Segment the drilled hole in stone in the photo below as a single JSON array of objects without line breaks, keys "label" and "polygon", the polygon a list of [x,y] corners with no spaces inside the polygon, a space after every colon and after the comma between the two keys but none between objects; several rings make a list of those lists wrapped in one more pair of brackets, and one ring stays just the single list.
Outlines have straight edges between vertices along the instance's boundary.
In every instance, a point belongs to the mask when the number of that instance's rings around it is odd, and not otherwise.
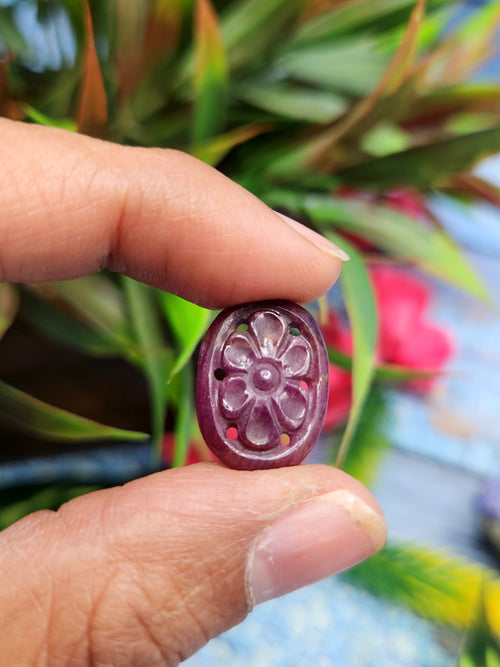
[{"label": "drilled hole in stone", "polygon": [[307,382],[303,380],[301,380],[300,383],[300,387],[304,390],[308,390],[309,386]]},{"label": "drilled hole in stone", "polygon": [[226,433],[226,437],[230,440],[234,440],[238,438],[238,431],[236,427],[232,426],[231,426],[227,428]]},{"label": "drilled hole in stone", "polygon": [[215,378],[219,381],[221,381],[225,378],[226,374],[226,372],[221,368],[217,368],[214,372],[214,374]]},{"label": "drilled hole in stone", "polygon": [[289,334],[293,336],[300,336],[301,334],[300,330],[296,327],[291,327],[289,330]]},{"label": "drilled hole in stone", "polygon": [[290,444],[290,440],[291,440],[289,435],[285,433],[282,433],[280,437],[280,442],[282,446],[289,446]]},{"label": "drilled hole in stone", "polygon": [[236,330],[239,332],[246,332],[248,329],[248,324],[245,322],[241,322],[238,326]]}]

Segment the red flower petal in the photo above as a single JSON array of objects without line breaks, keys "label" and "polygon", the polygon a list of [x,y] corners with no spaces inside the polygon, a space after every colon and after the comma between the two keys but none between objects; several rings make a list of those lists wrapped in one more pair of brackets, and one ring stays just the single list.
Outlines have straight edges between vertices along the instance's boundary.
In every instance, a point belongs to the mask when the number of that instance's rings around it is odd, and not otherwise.
[{"label": "red flower petal", "polygon": [[[449,335],[439,327],[422,321],[417,324],[410,336],[400,345],[395,363],[408,368],[423,369],[439,371],[452,355],[454,347]],[[435,382],[435,378],[413,380],[407,384],[413,388],[422,391],[428,391]]]},{"label": "red flower petal", "polygon": [[[185,464],[188,465],[204,461],[216,461],[217,459],[203,442],[195,445],[195,444],[191,442],[188,448],[188,453]],[[162,463],[168,466],[172,464],[174,452],[175,438],[174,434],[169,432],[164,434],[162,453]]]},{"label": "red flower petal", "polygon": [[336,313],[330,311],[328,321],[322,328],[322,333],[327,346],[340,351],[346,354],[352,355],[352,336],[349,328],[340,318]]},{"label": "red flower petal", "polygon": [[399,348],[412,334],[413,329],[424,313],[428,305],[430,296],[428,287],[416,277],[409,275],[406,271],[387,266],[379,266],[371,268],[371,277],[377,303],[379,315],[379,335],[378,356],[383,362],[396,363]]},{"label": "red flower petal", "polygon": [[423,197],[421,195],[417,190],[409,188],[400,188],[391,191],[384,196],[387,202],[391,207],[404,213],[414,218],[419,218],[426,214],[426,210]]},{"label": "red flower petal", "polygon": [[328,405],[323,430],[330,430],[342,425],[347,420],[351,405],[351,387],[352,385],[350,373],[330,363],[329,368],[329,390]]},{"label": "red flower petal", "polygon": [[[449,359],[453,351],[453,344],[448,334],[441,328],[428,322],[425,318],[430,298],[430,291],[427,285],[417,277],[400,268],[389,266],[374,266],[370,272],[379,314],[379,333],[376,357],[379,362],[393,364],[412,369],[439,371]],[[332,387],[330,391],[331,398],[328,410],[326,428],[336,426],[344,421],[350,405],[350,378],[349,374],[336,368],[331,379]],[[350,329],[338,315],[330,313],[328,323],[323,328],[323,335],[328,346],[350,355],[352,354],[352,339]],[[407,385],[420,391],[428,391],[432,386],[436,378],[409,381]]]}]

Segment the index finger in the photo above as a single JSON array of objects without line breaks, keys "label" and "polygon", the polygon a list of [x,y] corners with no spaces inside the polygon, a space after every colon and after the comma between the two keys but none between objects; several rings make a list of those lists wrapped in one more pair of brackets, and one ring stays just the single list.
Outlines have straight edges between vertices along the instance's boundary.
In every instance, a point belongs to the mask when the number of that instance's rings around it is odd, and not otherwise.
[{"label": "index finger", "polygon": [[177,151],[126,147],[108,143],[64,131],[0,119],[0,151],[2,159],[0,178],[0,280],[12,282],[35,282],[75,278],[107,268],[177,294],[205,306],[214,307],[268,298],[281,298],[308,303],[324,293],[338,278],[343,253],[324,238],[293,221],[288,223],[251,194],[202,162]]}]

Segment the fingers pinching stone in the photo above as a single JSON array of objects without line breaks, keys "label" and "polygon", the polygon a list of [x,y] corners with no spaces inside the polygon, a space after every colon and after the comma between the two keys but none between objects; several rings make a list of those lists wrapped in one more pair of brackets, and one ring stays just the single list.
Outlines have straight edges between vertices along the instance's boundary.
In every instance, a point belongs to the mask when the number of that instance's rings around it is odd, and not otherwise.
[{"label": "fingers pinching stone", "polygon": [[328,355],[318,325],[307,310],[290,301],[262,301],[228,308],[221,312],[209,328],[202,342],[199,358],[196,391],[196,404],[199,426],[205,441],[216,456],[228,467],[245,470],[263,469],[295,465],[301,462],[311,450],[318,438],[325,419],[328,396]]}]

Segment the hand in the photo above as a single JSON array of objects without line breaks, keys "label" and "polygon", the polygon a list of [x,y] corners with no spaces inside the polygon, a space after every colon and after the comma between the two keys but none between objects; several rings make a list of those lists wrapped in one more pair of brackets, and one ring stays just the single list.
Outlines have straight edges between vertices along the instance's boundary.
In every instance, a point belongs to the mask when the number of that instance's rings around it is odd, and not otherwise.
[{"label": "hand", "polygon": [[[346,568],[375,552],[385,541],[385,523],[376,501],[360,483],[332,467],[311,465],[267,471],[236,472],[217,464],[197,464],[186,468],[162,472],[120,487],[93,493],[67,503],[57,512],[41,511],[27,517],[0,533],[0,622],[2,665],[174,665],[191,654],[209,639],[241,621],[254,604],[273,598]],[[120,147],[70,133],[0,120],[0,280],[29,282],[75,278],[107,267],[213,308],[265,298],[284,298],[307,303],[325,292],[339,275],[341,252],[319,235],[273,212],[247,192],[199,161],[174,151]]]}]

